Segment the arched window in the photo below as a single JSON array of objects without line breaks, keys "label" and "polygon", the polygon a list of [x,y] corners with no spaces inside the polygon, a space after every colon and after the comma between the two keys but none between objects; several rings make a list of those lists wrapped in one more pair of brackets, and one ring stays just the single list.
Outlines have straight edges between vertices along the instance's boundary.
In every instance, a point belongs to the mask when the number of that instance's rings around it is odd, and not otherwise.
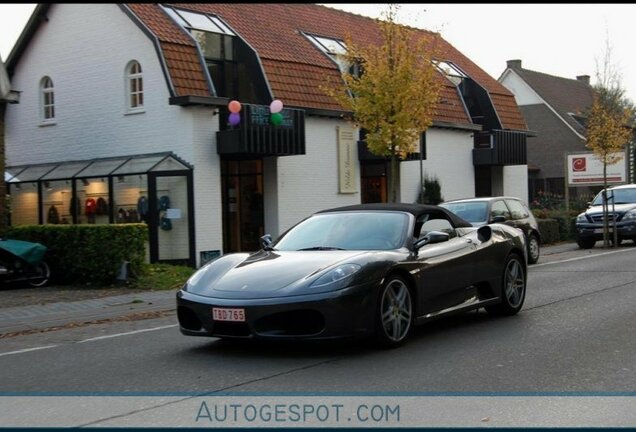
[{"label": "arched window", "polygon": [[138,110],[143,109],[143,84],[142,69],[140,65],[137,61],[131,61],[126,70],[127,80],[126,78],[127,92],[127,108],[130,110]]},{"label": "arched window", "polygon": [[54,89],[53,82],[50,77],[46,76],[41,80],[40,88],[41,92],[42,120],[45,121],[51,121],[55,119]]}]

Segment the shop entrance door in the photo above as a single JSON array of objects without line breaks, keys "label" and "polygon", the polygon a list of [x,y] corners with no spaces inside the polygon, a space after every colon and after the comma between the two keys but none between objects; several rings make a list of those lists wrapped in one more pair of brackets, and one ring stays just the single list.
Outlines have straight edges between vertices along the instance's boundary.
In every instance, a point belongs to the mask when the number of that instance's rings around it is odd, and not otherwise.
[{"label": "shop entrance door", "polygon": [[148,218],[150,241],[150,254],[151,262],[162,262],[194,266],[194,234],[192,172],[186,174],[173,172],[148,173]]},{"label": "shop entrance door", "polygon": [[222,177],[223,225],[224,253],[244,251],[255,251],[260,248],[259,239],[264,233],[264,214],[262,160],[223,160],[221,172]]}]

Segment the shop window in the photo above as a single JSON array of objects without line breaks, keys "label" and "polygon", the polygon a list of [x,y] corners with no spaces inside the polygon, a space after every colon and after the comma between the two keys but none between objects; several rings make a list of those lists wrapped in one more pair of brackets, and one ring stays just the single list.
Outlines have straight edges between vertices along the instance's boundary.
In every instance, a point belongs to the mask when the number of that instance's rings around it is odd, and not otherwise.
[{"label": "shop window", "polygon": [[114,213],[114,223],[147,223],[149,214],[149,200],[146,175],[132,174],[134,175],[118,175],[113,180],[113,190],[114,194],[112,206]]},{"label": "shop window", "polygon": [[54,87],[53,82],[50,77],[46,76],[47,77],[42,78],[40,85],[41,103],[41,118],[43,122],[53,122],[55,119],[55,106]]},{"label": "shop window", "polygon": [[24,182],[26,183],[10,184],[10,211],[11,225],[16,226],[38,224],[38,193],[37,182]]},{"label": "shop window", "polygon": [[144,104],[143,82],[142,69],[140,65],[137,61],[131,61],[126,69],[127,107],[128,111],[138,111],[143,110]]},{"label": "shop window", "polygon": [[71,181],[46,181],[42,182],[42,212],[45,224],[68,224],[72,223],[72,213],[71,202],[72,190]]},{"label": "shop window", "polygon": [[100,178],[84,178],[76,180],[76,191],[77,193],[75,202],[71,202],[69,207],[72,213],[76,213],[76,220],[78,224],[106,224],[110,223],[110,218],[111,204],[109,200],[108,182],[105,176]]}]

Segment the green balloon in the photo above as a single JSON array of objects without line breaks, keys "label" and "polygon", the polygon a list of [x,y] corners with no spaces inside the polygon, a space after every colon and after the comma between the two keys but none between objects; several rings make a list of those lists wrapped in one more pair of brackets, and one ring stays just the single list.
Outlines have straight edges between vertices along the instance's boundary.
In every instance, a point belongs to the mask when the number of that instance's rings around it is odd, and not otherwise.
[{"label": "green balloon", "polygon": [[271,115],[271,123],[276,126],[278,126],[282,124],[282,122],[283,118],[281,113],[274,113],[272,114]]}]

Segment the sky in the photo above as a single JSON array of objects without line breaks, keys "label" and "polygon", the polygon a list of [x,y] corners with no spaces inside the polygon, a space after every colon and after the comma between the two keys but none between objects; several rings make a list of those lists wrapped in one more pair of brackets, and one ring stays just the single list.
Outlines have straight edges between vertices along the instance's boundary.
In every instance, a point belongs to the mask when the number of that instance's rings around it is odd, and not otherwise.
[{"label": "sky", "polygon": [[[621,76],[621,83],[631,101],[636,101],[636,57],[633,53],[633,44],[636,39],[636,26],[633,21],[636,14],[636,4],[401,4],[397,22],[408,25],[438,32],[450,43],[495,79],[506,69],[506,60],[521,59],[523,68],[572,79],[579,75],[590,75],[592,84],[596,83],[597,62],[603,58],[606,45],[610,45],[612,63]],[[0,56],[5,61],[34,8],[35,4],[0,4]],[[386,9],[386,4],[348,4],[330,3],[324,5],[376,18]]]}]

